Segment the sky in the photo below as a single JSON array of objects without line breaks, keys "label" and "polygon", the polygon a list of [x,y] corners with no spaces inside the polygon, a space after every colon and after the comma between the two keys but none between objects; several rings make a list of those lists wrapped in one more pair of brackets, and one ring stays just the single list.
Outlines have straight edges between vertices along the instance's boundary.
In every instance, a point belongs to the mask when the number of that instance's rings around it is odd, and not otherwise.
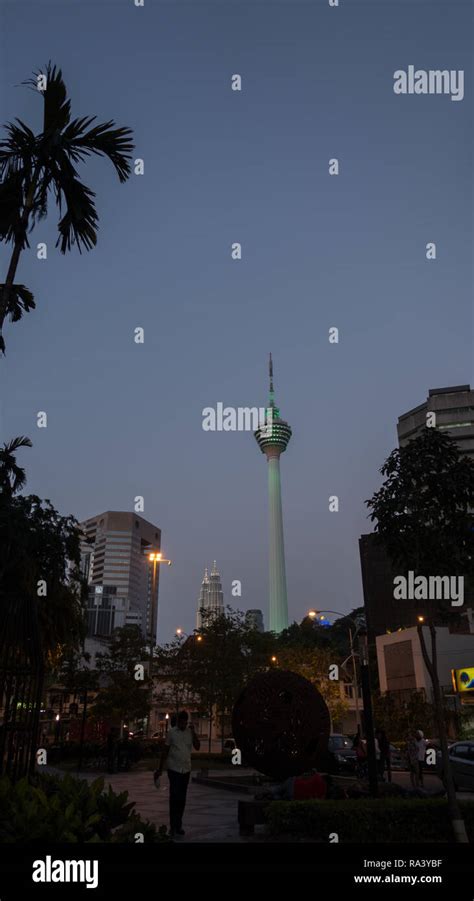
[{"label": "sky", "polygon": [[[34,292],[38,309],[5,328],[7,355],[0,363],[0,440],[28,434],[34,446],[17,457],[27,470],[27,491],[50,499],[60,512],[84,519],[106,510],[133,510],[135,497],[144,497],[144,517],[162,528],[162,548],[174,563],[161,574],[158,641],[168,641],[177,626],[192,631],[203,569],[217,559],[226,602],[242,609],[261,608],[268,625],[268,523],[266,462],[250,432],[207,432],[202,429],[202,409],[211,406],[265,406],[268,390],[267,359],[273,353],[276,401],[294,433],[281,463],[290,622],[301,619],[310,607],[347,612],[363,602],[357,538],[372,529],[364,502],[381,485],[380,466],[397,443],[397,416],[425,401],[429,388],[472,383],[472,5],[458,0],[342,0],[336,9],[324,0],[147,1],[139,8],[131,0],[0,1],[0,122],[18,117],[40,132],[42,96],[20,84],[51,60],[62,68],[75,116],[90,115],[131,127],[144,171],[121,186],[108,161],[93,159],[81,168],[81,177],[95,192],[101,227],[95,250],[62,256],[55,248],[58,214],[51,200],[48,218],[35,228],[16,277]],[[409,67],[465,71],[465,97],[456,103],[449,95],[395,95],[393,72]],[[0,267],[6,273],[10,249],[0,247]],[[427,242],[436,242],[436,260],[426,260]],[[37,260],[36,245],[46,241],[47,259]],[[329,159],[339,159],[339,176],[329,175]],[[232,260],[231,245],[241,243],[242,260]],[[37,428],[37,412],[47,412],[47,428]],[[230,595],[234,579],[242,583],[242,597]],[[339,497],[339,512],[329,512],[329,496]],[[331,327],[339,328],[339,344],[327,340]],[[242,76],[242,91],[231,90],[234,74]],[[144,328],[144,344],[135,343],[135,328]]]}]

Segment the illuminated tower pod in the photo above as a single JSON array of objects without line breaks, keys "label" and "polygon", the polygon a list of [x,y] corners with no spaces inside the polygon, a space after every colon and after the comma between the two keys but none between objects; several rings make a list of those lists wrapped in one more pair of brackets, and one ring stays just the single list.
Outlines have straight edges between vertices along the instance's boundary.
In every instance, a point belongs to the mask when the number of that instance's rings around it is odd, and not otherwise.
[{"label": "illuminated tower pod", "polygon": [[254,434],[261,450],[267,456],[268,468],[269,512],[269,630],[278,633],[288,627],[288,610],[281,492],[280,469],[280,456],[286,449],[292,434],[291,427],[282,419],[274,400],[272,357],[270,353],[269,366],[270,385],[269,404],[266,413],[265,425],[256,430]]}]

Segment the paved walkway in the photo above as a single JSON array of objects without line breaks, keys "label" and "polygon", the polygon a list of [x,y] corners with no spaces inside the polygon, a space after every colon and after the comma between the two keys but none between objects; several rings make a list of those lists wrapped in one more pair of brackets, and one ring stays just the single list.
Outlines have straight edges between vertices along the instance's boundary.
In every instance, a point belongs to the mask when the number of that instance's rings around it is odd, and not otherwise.
[{"label": "paved walkway", "polygon": [[[258,840],[258,831],[263,827],[256,827],[256,837],[240,837],[238,828],[237,811],[239,799],[249,799],[252,795],[195,784],[191,780],[188,787],[186,807],[183,820],[185,836],[174,839],[181,842],[237,842]],[[115,792],[128,791],[130,801],[136,801],[135,809],[143,818],[152,822],[158,827],[164,825],[169,826],[169,781],[165,771],[159,789],[155,789],[152,771],[111,773],[107,774],[84,772],[77,775],[91,782],[100,776],[104,776],[106,787],[109,783]],[[216,771],[211,775],[223,775],[223,770]],[[47,768],[51,771],[60,772],[52,768]]]},{"label": "paved walkway", "polygon": [[[244,842],[264,840],[264,827],[255,826],[255,836],[243,837],[239,835],[237,816],[238,800],[249,799],[252,795],[196,784],[190,781],[188,789],[187,800],[183,823],[186,835],[175,839],[180,842]],[[155,788],[151,771],[132,772],[111,774],[101,774],[81,773],[80,777],[92,781],[100,775],[104,775],[106,785],[110,784],[115,792],[128,791],[130,800],[136,803],[135,809],[143,818],[152,822],[158,827],[169,824],[168,804],[169,800],[169,784],[166,771],[162,778],[160,788]],[[429,790],[434,790],[441,784],[437,777],[428,775],[425,779],[425,787]],[[409,787],[408,773],[393,773],[394,781]],[[473,793],[458,793],[458,797],[473,800]],[[210,771],[212,775],[223,775],[223,771]],[[59,771],[48,767],[52,771]]]}]

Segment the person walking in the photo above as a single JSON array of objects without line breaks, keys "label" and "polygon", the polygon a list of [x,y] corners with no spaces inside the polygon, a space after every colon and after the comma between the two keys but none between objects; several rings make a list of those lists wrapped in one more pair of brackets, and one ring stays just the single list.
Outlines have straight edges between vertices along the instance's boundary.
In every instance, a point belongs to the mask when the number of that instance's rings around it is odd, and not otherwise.
[{"label": "person walking", "polygon": [[192,749],[199,750],[200,743],[192,723],[188,726],[188,715],[187,711],[181,711],[177,717],[176,727],[171,728],[166,737],[161,757],[159,769],[155,772],[155,784],[159,784],[165,761],[167,762],[169,789],[170,836],[186,834],[181,826],[186,802],[187,789],[191,770],[191,759]]},{"label": "person walking", "polygon": [[425,760],[427,743],[424,737],[424,734],[421,730],[417,730],[416,735],[417,756],[418,762],[418,775],[419,785],[423,788],[423,768]]}]

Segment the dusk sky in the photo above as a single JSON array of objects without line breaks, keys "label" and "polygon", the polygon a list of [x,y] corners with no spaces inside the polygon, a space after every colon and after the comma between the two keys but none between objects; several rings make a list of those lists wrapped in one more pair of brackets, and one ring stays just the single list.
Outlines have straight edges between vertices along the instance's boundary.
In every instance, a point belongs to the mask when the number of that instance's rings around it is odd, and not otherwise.
[{"label": "dusk sky", "polygon": [[[424,401],[430,388],[472,383],[472,3],[455,0],[342,0],[336,9],[323,0],[146,1],[141,9],[131,0],[0,1],[1,122],[18,117],[40,132],[43,106],[40,94],[19,84],[51,60],[62,68],[75,116],[93,114],[132,127],[145,174],[120,185],[111,165],[95,157],[79,170],[95,193],[101,228],[95,250],[63,256],[55,248],[58,214],[51,200],[48,219],[36,226],[16,276],[34,292],[38,308],[17,324],[5,324],[6,356],[0,363],[1,442],[26,433],[34,444],[17,457],[28,473],[27,491],[50,499],[61,512],[83,519],[106,510],[132,510],[135,496],[144,495],[144,517],[161,527],[163,549],[175,564],[161,574],[158,641],[168,640],[177,626],[192,631],[203,570],[216,559],[223,578],[224,601],[242,609],[261,608],[268,625],[267,464],[250,432],[204,432],[201,411],[207,406],[264,406],[268,394],[267,359],[273,352],[276,401],[294,434],[281,463],[290,620],[300,620],[310,607],[347,611],[363,602],[357,538],[371,529],[364,502],[380,485],[379,467],[396,444],[396,417]],[[457,103],[448,95],[395,95],[392,73],[408,67],[465,71],[465,97]],[[11,250],[2,244],[0,265],[4,279]],[[36,243],[47,242],[48,260],[36,259]],[[437,260],[426,260],[426,243],[437,242]],[[37,411],[48,412],[48,428],[36,428]],[[231,260],[232,242],[242,243],[242,261]],[[231,598],[231,581],[242,581],[242,598]],[[340,511],[329,513],[328,496],[339,495]],[[339,345],[327,341],[330,327],[340,328]],[[328,163],[338,157],[341,174],[329,176]],[[242,75],[242,91],[231,90],[232,74]],[[136,327],[145,328],[144,345],[133,342]]]}]

